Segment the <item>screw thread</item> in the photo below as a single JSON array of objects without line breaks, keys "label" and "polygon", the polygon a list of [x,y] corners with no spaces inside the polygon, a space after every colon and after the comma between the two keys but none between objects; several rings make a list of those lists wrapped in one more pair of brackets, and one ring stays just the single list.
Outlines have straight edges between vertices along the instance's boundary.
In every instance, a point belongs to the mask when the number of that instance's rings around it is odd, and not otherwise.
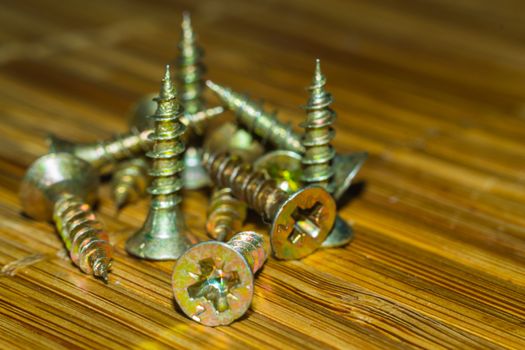
[{"label": "screw thread", "polygon": [[148,137],[152,130],[139,131],[133,127],[130,132],[125,134],[117,135],[109,139],[92,143],[86,143],[76,144],[59,138],[54,136],[49,136],[50,152],[54,153],[61,152],[65,152],[70,153],[88,162],[94,167],[98,169],[102,169],[121,160],[131,158],[136,155],[142,153],[148,149]]},{"label": "screw thread", "polygon": [[306,130],[301,141],[305,150],[304,155],[301,160],[303,171],[301,178],[304,183],[319,185],[332,192],[332,185],[331,180],[334,175],[334,171],[332,165],[333,158],[335,157],[335,151],[331,145],[331,141],[335,135],[332,125],[335,121],[336,113],[329,107],[333,100],[331,94],[325,91],[326,78],[321,71],[319,58],[317,58],[315,72],[311,86],[309,87],[310,97],[306,106],[307,116],[306,121],[300,124]]},{"label": "screw thread", "polygon": [[146,160],[142,157],[129,160],[119,165],[112,177],[112,195],[118,209],[122,208],[126,204],[132,202],[141,197],[145,194],[149,179],[147,174],[148,164]]},{"label": "screw thread", "polygon": [[240,230],[246,217],[246,205],[242,202],[233,197],[232,190],[229,188],[224,188],[220,189],[217,189],[213,192],[209,206],[206,227],[208,234],[214,239],[220,241],[224,241]]},{"label": "screw thread", "polygon": [[300,153],[304,153],[304,148],[301,143],[301,137],[293,131],[289,123],[284,123],[276,119],[275,113],[270,113],[266,111],[256,102],[247,97],[235,92],[228,88],[219,85],[209,80],[206,83],[209,88],[217,94],[224,104],[231,110],[235,112],[238,122],[246,128],[251,133],[260,137],[263,143],[269,142],[278,148],[290,150]]},{"label": "screw thread", "polygon": [[231,188],[233,195],[245,203],[261,215],[265,221],[270,222],[279,207],[288,197],[286,193],[277,187],[274,181],[267,178],[263,172],[254,171],[249,163],[244,163],[240,158],[218,153],[213,154],[205,153],[203,160],[206,167],[213,182],[219,187],[226,187]]},{"label": "screw thread", "polygon": [[112,257],[112,249],[109,243],[108,235],[103,229],[102,225],[89,205],[72,195],[67,194],[61,196],[55,203],[53,217],[58,231],[67,249],[74,264],[78,266],[84,273],[91,273],[95,276],[100,277],[107,282],[108,274],[111,265]]},{"label": "screw thread", "polygon": [[185,113],[181,118],[181,122],[183,122],[186,126],[191,128],[197,135],[201,135],[204,133],[204,129],[209,120],[218,115],[224,112],[224,108],[221,106],[206,109],[193,113]]},{"label": "screw thread", "polygon": [[202,49],[197,45],[196,36],[192,27],[190,15],[188,12],[183,12],[181,39],[178,45],[179,53],[176,61],[177,73],[177,79],[181,103],[189,113],[195,113],[201,110],[204,105],[204,101],[202,92],[204,86],[202,78],[205,70],[202,60],[204,53]]},{"label": "screw thread", "polygon": [[267,258],[267,253],[264,246],[264,240],[263,236],[255,232],[249,231],[245,231],[237,234],[226,243],[242,255],[246,260],[254,273],[262,267]]},{"label": "screw thread", "polygon": [[158,106],[156,111],[152,118],[154,121],[154,131],[149,138],[153,143],[151,150],[145,155],[153,161],[148,174],[153,177],[151,184],[148,188],[148,192],[152,195],[152,204],[153,208],[162,208],[173,207],[179,204],[182,199],[179,193],[183,185],[181,173],[184,168],[183,155],[185,146],[181,139],[186,129],[185,125],[180,121],[183,112],[182,107],[176,102],[176,93],[170,75],[169,66],[167,66],[165,76],[162,82],[161,90],[159,95],[156,99]]}]

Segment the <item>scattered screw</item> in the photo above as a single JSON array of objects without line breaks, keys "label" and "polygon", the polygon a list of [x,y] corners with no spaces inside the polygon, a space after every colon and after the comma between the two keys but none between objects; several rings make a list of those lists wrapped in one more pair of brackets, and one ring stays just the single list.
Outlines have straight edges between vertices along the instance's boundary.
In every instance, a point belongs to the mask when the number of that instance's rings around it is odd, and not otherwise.
[{"label": "scattered screw", "polygon": [[74,155],[88,162],[102,173],[110,172],[115,164],[120,160],[127,159],[146,151],[149,143],[148,138],[152,130],[146,130],[140,131],[133,127],[129,133],[122,135],[118,135],[107,140],[88,143],[76,143],[62,139],[54,135],[48,136],[48,143],[50,147],[50,153],[66,152]]},{"label": "scattered screw", "polygon": [[120,210],[124,205],[135,201],[145,195],[147,187],[149,183],[149,178],[147,173],[148,167],[148,163],[143,157],[128,160],[118,164],[112,177],[112,194],[117,210]]},{"label": "scattered screw", "polygon": [[206,226],[207,231],[210,237],[218,241],[224,241],[232,237],[235,233],[240,231],[246,217],[247,205],[234,197],[230,188],[223,188],[221,189],[215,189],[212,195],[208,211],[208,216]]},{"label": "scattered screw", "polygon": [[237,234],[228,242],[210,241],[197,244],[184,253],[176,263],[172,276],[172,283],[175,299],[177,303],[185,314],[195,321],[207,326],[213,326],[228,325],[243,315],[249,307],[253,298],[254,273],[262,267],[267,258],[263,237],[258,233],[246,231]]},{"label": "scattered screw", "polygon": [[29,168],[22,182],[20,196],[24,212],[34,219],[41,220],[54,220],[57,230],[60,234],[74,264],[79,267],[81,271],[103,279],[107,283],[109,270],[111,266],[112,249],[109,243],[107,234],[89,205],[95,201],[99,182],[97,173],[91,165],[83,160],[66,153],[53,153],[39,158]]},{"label": "scattered screw", "polygon": [[332,180],[334,173],[332,165],[332,161],[336,153],[330,143],[335,135],[332,125],[336,117],[335,112],[329,107],[333,100],[331,94],[325,91],[324,87],[326,80],[321,71],[319,58],[317,58],[315,72],[312,83],[309,88],[310,92],[310,97],[306,106],[307,116],[306,121],[300,124],[305,130],[301,142],[305,150],[301,158],[302,170],[301,180],[307,185],[312,184],[319,185],[332,194],[334,188]]},{"label": "scattered screw", "polygon": [[182,109],[176,100],[176,93],[171,80],[169,66],[167,66],[159,95],[156,99],[158,107],[153,116],[155,127],[151,137],[154,146],[146,155],[153,160],[149,171],[152,181],[148,191],[152,196],[149,212],[143,227],[126,241],[126,248],[129,253],[138,257],[157,260],[176,259],[192,244],[193,238],[186,226],[180,207],[182,199],[179,193],[182,187],[182,180],[180,174],[183,170],[184,166],[182,158],[185,146],[181,140],[186,128],[180,120]]},{"label": "scattered screw", "polygon": [[264,173],[253,171],[250,163],[244,163],[237,157],[231,157],[225,154],[205,153],[204,157],[204,163],[215,186],[232,188],[233,195],[261,214],[266,222],[272,222],[270,233],[271,244],[275,256],[280,259],[299,259],[311,253],[320,246],[333,226],[336,213],[335,202],[330,194],[320,187],[315,186],[304,188],[290,195],[278,188],[273,180],[267,179]]},{"label": "scattered screw", "polygon": [[300,136],[293,132],[290,125],[283,123],[276,119],[275,114],[266,111],[255,101],[241,94],[235,92],[228,88],[219,85],[207,79],[206,85],[219,96],[221,100],[228,108],[236,113],[237,121],[246,128],[251,133],[260,137],[263,143],[269,142],[281,149],[291,150],[300,153],[304,153],[304,148],[301,144],[301,140]]},{"label": "scattered screw", "polygon": [[178,46],[179,52],[176,62],[176,77],[178,84],[180,102],[186,111],[190,113],[196,113],[203,109],[204,103],[202,91],[204,86],[202,76],[205,72],[205,68],[202,62],[203,50],[197,45],[196,36],[192,28],[190,14],[187,12],[183,12],[181,39]]},{"label": "scattered screw", "polygon": [[[255,162],[254,168],[265,173],[277,183],[278,187],[289,194],[293,193],[303,186],[301,180],[301,156],[295,152],[283,150],[276,150],[266,154]],[[343,246],[349,243],[353,237],[353,232],[351,227],[337,214],[334,226],[322,244],[321,248],[333,248]]]}]

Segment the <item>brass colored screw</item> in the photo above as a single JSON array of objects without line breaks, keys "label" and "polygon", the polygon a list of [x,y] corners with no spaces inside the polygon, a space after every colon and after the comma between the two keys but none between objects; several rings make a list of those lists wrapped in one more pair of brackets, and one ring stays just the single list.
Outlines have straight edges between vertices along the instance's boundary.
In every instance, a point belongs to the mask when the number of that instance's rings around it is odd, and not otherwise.
[{"label": "brass colored screw", "polygon": [[307,112],[307,120],[300,125],[305,129],[302,140],[302,144],[305,150],[301,159],[302,167],[302,174],[301,179],[306,185],[311,184],[318,185],[325,188],[328,192],[332,193],[334,189],[334,185],[332,181],[334,174],[334,170],[332,166],[332,162],[335,155],[335,151],[330,143],[335,135],[332,125],[336,116],[335,112],[329,107],[332,102],[332,96],[325,91],[324,87],[326,80],[321,71],[319,58],[317,59],[314,77],[310,88],[310,98],[305,108]]},{"label": "brass colored screw", "polygon": [[238,122],[250,132],[260,137],[264,143],[269,142],[281,149],[286,149],[294,151],[298,153],[304,153],[304,147],[302,146],[300,136],[293,132],[290,125],[283,123],[276,119],[275,113],[270,113],[264,110],[258,103],[243,95],[235,92],[228,88],[219,85],[209,80],[205,83],[210,89],[216,93],[224,104],[230,109],[235,112]]},{"label": "brass colored screw", "polygon": [[177,303],[185,314],[195,321],[207,326],[213,326],[228,325],[243,315],[249,307],[253,298],[254,275],[263,265],[267,258],[267,253],[264,248],[263,237],[258,233],[247,231],[236,234],[229,242],[209,241],[200,243],[192,247],[181,256],[175,266],[172,276],[172,283],[175,299]]},{"label": "brass colored screw", "polygon": [[249,163],[243,163],[240,159],[223,154],[216,154],[206,153],[203,160],[212,180],[216,186],[231,188],[234,195],[261,215],[266,222],[272,222],[270,233],[271,244],[275,256],[280,259],[299,259],[311,253],[320,246],[330,231],[334,223],[336,212],[335,202],[330,194],[320,187],[313,186],[302,189],[290,195],[278,188],[273,180],[268,180],[262,172],[255,172]]},{"label": "brass colored screw", "polygon": [[[277,150],[268,153],[257,160],[254,164],[255,169],[262,171],[272,179],[276,181],[278,186],[284,191],[290,194],[294,193],[297,189],[302,187],[301,176],[301,156],[295,152],[283,150]],[[321,248],[333,248],[343,246],[349,243],[353,237],[353,229],[337,214],[334,226],[322,244]]]},{"label": "brass colored screw", "polygon": [[177,81],[180,94],[180,102],[188,113],[196,113],[203,109],[204,103],[202,91],[204,86],[202,76],[205,72],[205,68],[202,62],[203,54],[203,50],[197,45],[196,36],[192,28],[190,15],[187,11],[183,13],[181,39],[178,46],[179,54],[176,61]]},{"label": "brass colored screw", "polygon": [[95,201],[99,182],[97,172],[85,161],[66,153],[55,153],[46,155],[36,160],[29,168],[22,182],[20,196],[24,212],[37,220],[48,220],[53,219],[56,227],[67,249],[74,264],[78,266],[82,272],[101,278],[107,283],[112,260],[112,249],[109,243],[107,234],[89,205]]},{"label": "brass colored screw", "polygon": [[[305,150],[301,141],[302,137],[292,130],[290,126],[277,120],[275,113],[270,113],[265,111],[254,101],[230,89],[214,83],[208,80],[205,84],[218,95],[224,105],[231,110],[236,113],[238,122],[245,127],[249,132],[262,138],[263,142],[267,141],[278,148],[295,152],[299,154],[303,154]],[[345,193],[357,173],[364,163],[368,156],[366,152],[356,152],[349,154],[336,154],[333,162],[334,166],[334,177],[333,175],[334,189],[333,196],[337,201]]]},{"label": "brass colored screw", "polygon": [[158,104],[158,108],[153,116],[155,127],[151,137],[154,146],[146,155],[153,160],[148,174],[153,177],[148,191],[152,196],[149,212],[143,227],[126,241],[126,248],[129,253],[138,257],[157,260],[176,259],[192,244],[191,234],[187,228],[179,205],[182,200],[179,192],[183,186],[180,173],[184,170],[183,155],[186,146],[181,140],[186,128],[181,122],[182,109],[176,100],[176,93],[171,80],[169,66],[167,66],[165,76],[162,82],[160,93],[156,100]]},{"label": "brass colored screw", "polygon": [[148,138],[151,130],[139,131],[133,127],[129,133],[122,135],[118,135],[107,140],[88,143],[75,143],[61,139],[53,135],[48,136],[48,142],[50,146],[50,153],[65,152],[70,153],[88,162],[95,168],[104,173],[108,172],[117,161],[129,158],[146,151],[149,143]]},{"label": "brass colored screw", "polygon": [[212,195],[208,211],[208,216],[206,226],[207,231],[210,237],[218,241],[224,241],[232,237],[235,233],[240,231],[246,217],[247,205],[234,197],[230,188],[223,188],[221,189],[215,189]]},{"label": "brass colored screw", "polygon": [[117,166],[112,177],[112,195],[118,211],[126,204],[133,202],[145,195],[147,187],[149,183],[149,178],[147,173],[148,167],[148,163],[143,157],[128,160],[121,163]]},{"label": "brass colored screw", "polygon": [[[104,141],[89,143],[81,143],[79,144],[64,140],[52,135],[47,139],[50,146],[50,152],[67,152],[87,161],[98,170],[105,173],[111,170],[118,161],[135,157],[140,155],[150,149],[152,143],[149,136],[152,132],[151,127],[144,129],[136,127],[131,127],[131,131],[126,134],[117,136]],[[187,125],[196,125],[203,124],[213,117],[223,112],[223,107],[215,107],[193,114],[185,114],[180,117],[180,121]],[[138,121],[138,126],[147,125],[145,121]],[[146,115],[144,115],[142,120],[146,120]]]}]

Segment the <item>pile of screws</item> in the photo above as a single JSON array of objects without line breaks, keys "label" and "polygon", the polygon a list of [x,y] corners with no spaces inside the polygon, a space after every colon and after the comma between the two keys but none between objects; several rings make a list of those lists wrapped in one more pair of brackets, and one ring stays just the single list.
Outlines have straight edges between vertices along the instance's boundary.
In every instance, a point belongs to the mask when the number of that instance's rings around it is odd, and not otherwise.
[{"label": "pile of screws", "polygon": [[[293,131],[290,125],[282,122],[252,99],[208,80],[204,82],[203,52],[197,45],[189,16],[186,12],[183,16],[179,55],[175,63],[177,73],[174,85],[168,65],[158,95],[141,99],[135,107],[128,134],[97,143],[77,144],[50,136],[50,153],[36,160],[29,168],[22,184],[21,199],[25,213],[34,219],[53,220],[74,264],[83,272],[101,278],[107,283],[112,261],[112,249],[106,232],[90,206],[96,201],[100,175],[112,173],[112,195],[118,209],[149,194],[151,199],[148,215],[142,227],[126,241],[126,251],[135,257],[153,260],[176,260],[172,283],[175,299],[183,312],[197,322],[210,326],[227,325],[243,315],[250,306],[253,294],[254,274],[263,266],[268,254],[263,236],[256,232],[242,231],[248,207],[260,215],[264,222],[271,225],[269,230],[270,246],[275,258],[287,260],[303,258],[318,249],[343,246],[351,240],[352,228],[337,215],[336,201],[342,196],[367,157],[367,153],[338,154],[333,147],[335,113],[330,107],[333,98],[324,88],[326,82],[317,59],[306,110],[306,120],[299,125],[305,130],[302,135]],[[194,190],[214,186],[208,210],[206,229],[212,240],[199,243],[187,227],[181,208],[183,188]],[[221,115],[225,108],[235,112],[236,123],[222,122],[218,128],[205,128]],[[224,106],[206,108],[203,94],[205,85],[216,94]],[[264,154],[266,147],[274,150]]]}]

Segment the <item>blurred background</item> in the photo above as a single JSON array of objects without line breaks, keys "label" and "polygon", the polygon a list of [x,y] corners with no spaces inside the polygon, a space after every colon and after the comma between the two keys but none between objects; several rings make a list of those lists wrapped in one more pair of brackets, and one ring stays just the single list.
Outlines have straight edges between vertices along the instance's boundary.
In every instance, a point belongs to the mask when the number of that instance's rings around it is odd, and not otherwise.
[{"label": "blurred background", "polygon": [[[506,134],[499,140],[511,148],[523,142],[525,118],[525,64],[523,1],[458,1],[197,1],[6,1],[0,5],[0,103],[3,134],[7,143],[1,155],[17,162],[27,162],[47,149],[43,138],[49,131],[74,140],[91,140],[126,130],[128,109],[140,96],[157,90],[164,64],[174,61],[179,34],[182,10],[190,10],[195,30],[206,53],[207,77],[269,103],[280,110],[281,119],[291,119],[295,125],[304,117],[300,106],[305,103],[315,57],[321,58],[328,85],[336,100],[334,108],[339,114],[338,133],[348,135],[343,146],[341,135],[335,139],[336,146],[365,149],[377,154],[399,147],[420,148],[429,143],[434,147],[425,149],[440,157],[451,157],[451,153],[469,153],[468,161],[487,172],[499,167],[523,180],[524,173],[515,168],[518,159],[523,163],[523,154],[514,161],[503,155],[485,163],[481,160],[495,148],[483,141],[484,135]],[[443,151],[441,139],[446,137],[471,138],[478,143],[456,144]],[[36,116],[30,127],[19,125]]]}]

